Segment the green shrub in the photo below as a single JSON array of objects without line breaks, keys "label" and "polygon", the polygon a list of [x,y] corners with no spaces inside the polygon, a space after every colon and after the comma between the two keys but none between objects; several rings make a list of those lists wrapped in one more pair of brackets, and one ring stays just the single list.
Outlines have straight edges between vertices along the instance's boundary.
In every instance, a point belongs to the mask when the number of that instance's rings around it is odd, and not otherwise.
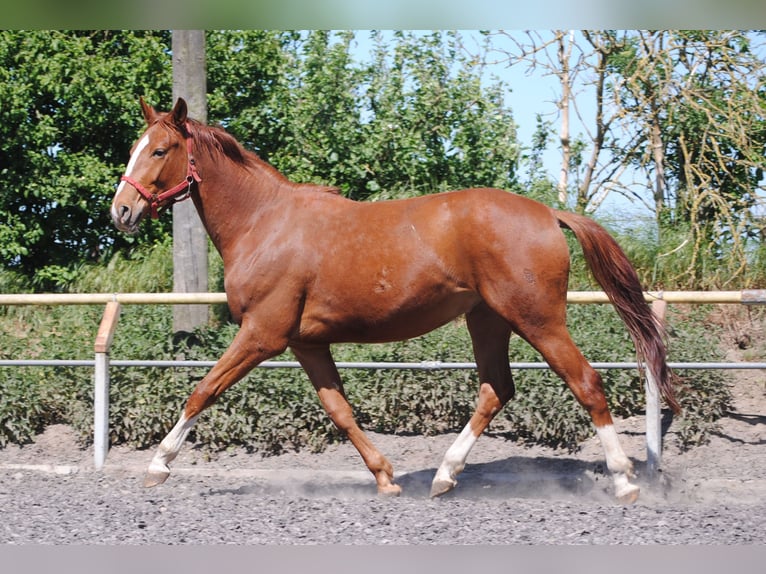
[{"label": "green shrub", "polygon": [[9,443],[24,444],[32,441],[35,435],[43,431],[47,421],[40,385],[31,380],[22,373],[18,372],[12,372],[3,378],[2,391],[2,401],[0,401],[0,447],[4,446]]},{"label": "green shrub", "polygon": [[[683,409],[678,422],[678,438],[681,447],[687,448],[708,442],[711,433],[717,429],[717,422],[731,406],[731,396],[730,387],[721,371],[703,369],[701,370],[682,370],[677,373],[680,377],[679,400]],[[672,360],[679,362],[714,362],[724,360],[724,354],[715,342],[722,340],[721,329],[702,322],[711,310],[707,307],[698,307],[688,316],[674,324],[674,339],[684,343],[673,349]]]}]

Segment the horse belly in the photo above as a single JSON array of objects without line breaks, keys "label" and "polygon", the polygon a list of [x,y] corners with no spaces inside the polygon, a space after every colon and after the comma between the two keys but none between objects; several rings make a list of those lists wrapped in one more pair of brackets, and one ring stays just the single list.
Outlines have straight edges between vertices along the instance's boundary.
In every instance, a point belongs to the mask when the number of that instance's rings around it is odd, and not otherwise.
[{"label": "horse belly", "polygon": [[410,339],[427,333],[445,324],[468,311],[478,303],[479,297],[476,293],[468,290],[461,290],[426,299],[415,297],[395,301],[372,297],[368,300],[360,301],[339,301],[335,304],[324,303],[304,310],[299,329],[299,340],[303,342],[326,343],[354,342],[363,343],[379,343]]}]

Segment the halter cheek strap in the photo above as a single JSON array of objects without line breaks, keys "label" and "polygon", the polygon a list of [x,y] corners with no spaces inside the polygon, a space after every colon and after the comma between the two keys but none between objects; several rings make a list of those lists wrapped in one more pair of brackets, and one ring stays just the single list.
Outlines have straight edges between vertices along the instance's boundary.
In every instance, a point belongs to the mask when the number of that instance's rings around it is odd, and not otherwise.
[{"label": "halter cheek strap", "polygon": [[[198,183],[202,181],[202,177],[198,174],[195,161],[192,154],[192,140],[190,135],[185,137],[187,149],[187,175],[183,181],[169,189],[158,193],[150,193],[143,185],[127,175],[123,175],[121,179],[134,187],[149,204],[151,209],[151,218],[158,219],[159,209],[187,199],[190,195],[191,187],[194,182]],[[187,122],[186,127],[187,134],[191,133]]]}]

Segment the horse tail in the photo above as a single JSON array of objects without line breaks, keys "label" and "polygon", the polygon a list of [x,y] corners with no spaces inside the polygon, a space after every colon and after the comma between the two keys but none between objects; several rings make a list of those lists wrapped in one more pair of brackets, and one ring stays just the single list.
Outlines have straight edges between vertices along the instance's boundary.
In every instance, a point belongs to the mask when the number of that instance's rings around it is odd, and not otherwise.
[{"label": "horse tail", "polygon": [[644,363],[669,407],[677,414],[681,409],[675,394],[674,386],[676,377],[667,365],[667,356],[664,328],[653,315],[643,296],[643,291],[638,275],[620,246],[603,227],[587,217],[570,212],[554,211],[560,226],[571,230],[581,245],[587,263],[595,279],[604,290],[628,329],[637,351],[639,361]]}]

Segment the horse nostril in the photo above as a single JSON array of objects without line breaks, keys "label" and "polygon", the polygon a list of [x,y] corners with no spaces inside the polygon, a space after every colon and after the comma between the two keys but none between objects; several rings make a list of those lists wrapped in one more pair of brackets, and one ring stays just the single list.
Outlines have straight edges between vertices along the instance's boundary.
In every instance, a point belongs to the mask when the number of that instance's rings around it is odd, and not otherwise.
[{"label": "horse nostril", "polygon": [[124,222],[128,222],[130,218],[131,212],[131,211],[130,207],[126,205],[122,205],[119,209],[119,215],[120,221]]}]

